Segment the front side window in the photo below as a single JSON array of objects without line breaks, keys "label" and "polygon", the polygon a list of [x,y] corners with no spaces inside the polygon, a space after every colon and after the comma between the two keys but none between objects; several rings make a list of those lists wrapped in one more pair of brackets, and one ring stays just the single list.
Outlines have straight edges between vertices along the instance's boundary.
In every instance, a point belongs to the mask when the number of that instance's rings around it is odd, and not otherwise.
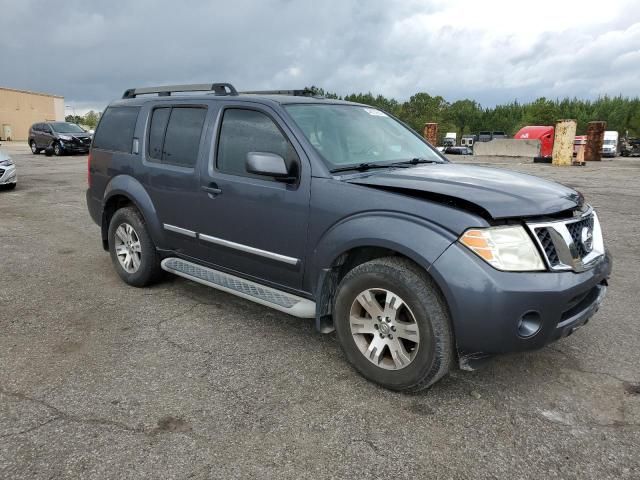
[{"label": "front side window", "polygon": [[330,169],[365,163],[381,163],[410,160],[417,158],[443,163],[443,158],[405,126],[380,110],[363,106],[327,104],[291,104],[284,107],[302,131],[308,140],[325,161]]},{"label": "front side window", "polygon": [[96,132],[93,144],[94,148],[120,152],[131,153],[135,127],[140,107],[108,107],[102,116]]},{"label": "front side window", "polygon": [[284,158],[290,171],[295,171],[295,167],[299,162],[297,154],[289,141],[270,117],[263,113],[252,110],[234,108],[225,110],[219,136],[216,164],[219,171],[236,175],[254,177],[265,179],[265,177],[253,175],[247,172],[245,165],[248,152],[260,152],[276,154]]},{"label": "front side window", "polygon": [[149,139],[148,156],[149,160],[183,167],[192,168],[196,165],[199,149],[199,145],[207,110],[202,107],[167,107],[153,109],[149,131]]}]

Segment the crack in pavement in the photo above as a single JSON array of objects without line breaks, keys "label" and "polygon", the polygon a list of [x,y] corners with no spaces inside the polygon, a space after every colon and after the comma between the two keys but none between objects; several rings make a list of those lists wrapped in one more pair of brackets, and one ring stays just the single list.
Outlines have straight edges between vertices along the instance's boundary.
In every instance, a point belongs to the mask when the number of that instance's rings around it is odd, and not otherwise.
[{"label": "crack in pavement", "polygon": [[572,355],[557,348],[551,347],[547,347],[548,349],[558,353],[572,360],[576,365],[572,366],[568,366],[564,365],[564,368],[577,371],[588,374],[607,376],[619,382],[623,383],[637,383],[639,380],[633,380],[625,379],[614,374],[607,372],[588,370],[581,367],[577,366],[578,360]]},{"label": "crack in pavement", "polygon": [[152,429],[146,429],[142,426],[133,427],[122,422],[103,418],[83,417],[68,413],[49,403],[41,399],[29,396],[20,392],[12,392],[0,388],[0,394],[17,399],[22,402],[32,402],[43,406],[52,412],[54,416],[50,418],[46,421],[34,426],[18,432],[0,435],[0,438],[4,438],[23,435],[34,431],[56,421],[64,421],[86,425],[114,427],[121,430],[136,434],[141,434],[148,437],[154,437],[161,434],[179,433],[199,441],[210,442],[209,438],[205,436],[197,434],[191,431],[170,431],[164,430],[159,426]]}]

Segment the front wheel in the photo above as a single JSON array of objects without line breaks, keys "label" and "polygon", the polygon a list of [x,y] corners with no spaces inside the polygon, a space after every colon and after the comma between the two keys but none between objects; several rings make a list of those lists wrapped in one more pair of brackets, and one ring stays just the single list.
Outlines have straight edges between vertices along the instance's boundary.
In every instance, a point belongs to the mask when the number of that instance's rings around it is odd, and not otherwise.
[{"label": "front wheel", "polygon": [[53,147],[53,152],[55,155],[56,156],[62,156],[64,153],[64,151],[62,147],[57,143],[55,143]]},{"label": "front wheel", "polygon": [[453,359],[453,338],[447,311],[439,292],[433,283],[417,265],[408,260],[395,257],[387,257],[361,264],[346,274],[339,286],[334,307],[334,321],[338,339],[347,358],[357,371],[366,378],[387,388],[400,391],[418,391],[429,387],[448,372]]},{"label": "front wheel", "polygon": [[143,218],[135,207],[127,207],[116,211],[111,220],[108,235],[110,255],[115,268],[120,277],[131,286],[141,287],[149,285],[160,279],[162,275],[159,256],[155,246],[148,232]]}]

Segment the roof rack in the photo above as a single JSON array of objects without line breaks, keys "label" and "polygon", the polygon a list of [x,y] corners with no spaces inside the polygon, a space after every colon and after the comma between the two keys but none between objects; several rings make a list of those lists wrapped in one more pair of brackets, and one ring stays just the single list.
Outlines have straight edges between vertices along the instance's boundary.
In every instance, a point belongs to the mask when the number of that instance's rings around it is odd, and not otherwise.
[{"label": "roof rack", "polygon": [[132,99],[139,95],[152,94],[157,94],[160,96],[170,96],[172,93],[181,92],[213,91],[215,95],[228,95],[235,96],[239,94],[233,85],[229,83],[214,83],[212,84],[197,84],[173,85],[127,89],[122,96],[123,99]]},{"label": "roof rack", "polygon": [[312,90],[305,87],[305,89],[287,90],[271,90],[249,91],[243,91],[238,93],[245,94],[268,95],[281,95],[298,96],[321,97]]}]

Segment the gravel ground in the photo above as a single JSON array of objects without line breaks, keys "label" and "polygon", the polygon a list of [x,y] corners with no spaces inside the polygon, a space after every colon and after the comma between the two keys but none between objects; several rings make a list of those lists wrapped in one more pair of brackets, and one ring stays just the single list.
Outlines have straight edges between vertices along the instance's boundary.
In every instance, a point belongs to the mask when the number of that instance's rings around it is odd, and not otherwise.
[{"label": "gravel ground", "polygon": [[0,453],[0,479],[97,478],[457,478],[594,478],[640,478],[640,363],[638,306],[640,215],[640,159],[616,159],[578,169],[509,162],[500,166],[552,178],[578,188],[598,208],[615,267],[605,305],[585,328],[539,352],[498,357],[474,373],[456,371],[428,391],[415,396],[388,392],[360,378],[345,362],[334,336],[315,333],[312,321],[301,320],[176,277],[150,289],[132,289],[119,280],[100,244],[98,227],[91,222],[85,206],[86,156],[51,158],[31,155],[25,144],[4,144],[18,165],[18,189],[0,192]]}]

